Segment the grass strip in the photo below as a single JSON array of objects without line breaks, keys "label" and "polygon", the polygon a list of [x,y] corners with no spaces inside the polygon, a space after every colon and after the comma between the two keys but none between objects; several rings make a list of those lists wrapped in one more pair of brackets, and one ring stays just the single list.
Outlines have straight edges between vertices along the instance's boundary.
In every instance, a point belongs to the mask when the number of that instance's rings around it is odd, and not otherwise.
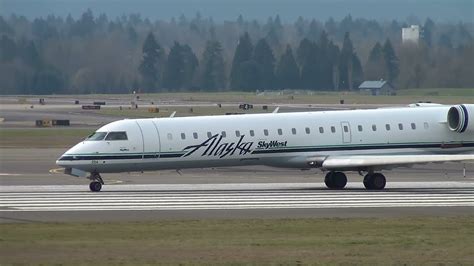
[{"label": "grass strip", "polygon": [[22,129],[14,128],[0,128],[0,148],[59,148],[72,146],[85,138],[96,129],[78,128],[20,128]]},{"label": "grass strip", "polygon": [[153,222],[83,223],[55,223],[1,224],[0,255],[3,264],[25,263],[30,264],[151,264],[159,263],[170,264],[186,263],[199,264],[373,264],[381,265],[394,264],[470,264],[474,259],[474,215],[461,217],[419,217],[389,218],[265,219],[208,220],[163,221]]}]

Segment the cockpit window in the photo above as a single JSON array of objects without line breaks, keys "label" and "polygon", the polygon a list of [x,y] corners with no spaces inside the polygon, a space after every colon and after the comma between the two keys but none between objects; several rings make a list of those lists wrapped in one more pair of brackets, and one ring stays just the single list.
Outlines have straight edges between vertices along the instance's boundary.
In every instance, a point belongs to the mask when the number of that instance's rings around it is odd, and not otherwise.
[{"label": "cockpit window", "polygon": [[113,140],[127,140],[127,136],[126,132],[110,132],[105,139],[106,140],[112,141]]},{"label": "cockpit window", "polygon": [[88,136],[86,140],[91,141],[99,141],[104,139],[107,133],[105,132],[95,132],[93,133],[89,136]]}]

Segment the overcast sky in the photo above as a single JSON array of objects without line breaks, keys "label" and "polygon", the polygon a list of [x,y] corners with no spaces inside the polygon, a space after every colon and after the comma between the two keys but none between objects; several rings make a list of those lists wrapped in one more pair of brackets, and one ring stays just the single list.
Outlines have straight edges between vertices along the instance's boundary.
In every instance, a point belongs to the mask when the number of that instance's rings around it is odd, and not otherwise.
[{"label": "overcast sky", "polygon": [[240,13],[247,19],[256,19],[264,22],[269,16],[280,15],[283,21],[292,22],[300,15],[306,18],[315,18],[321,20],[325,20],[330,17],[338,19],[350,14],[354,17],[372,18],[380,20],[405,19],[413,14],[422,20],[429,16],[439,22],[446,21],[455,22],[459,21],[474,22],[474,0],[199,0],[53,0],[0,0],[0,15],[8,16],[12,13],[24,15],[30,18],[44,16],[51,14],[64,16],[70,15],[77,17],[88,8],[92,9],[95,14],[106,13],[109,17],[114,18],[122,14],[139,13],[146,18],[168,20],[172,17],[178,17],[182,14],[188,17],[194,17],[196,12],[200,12],[202,16],[207,17],[212,16],[215,21],[235,20]]}]

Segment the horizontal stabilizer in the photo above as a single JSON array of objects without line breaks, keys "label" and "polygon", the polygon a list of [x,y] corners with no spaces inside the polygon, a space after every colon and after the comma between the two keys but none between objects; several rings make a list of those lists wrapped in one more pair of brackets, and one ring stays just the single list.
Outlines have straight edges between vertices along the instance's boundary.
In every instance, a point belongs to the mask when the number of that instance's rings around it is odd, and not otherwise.
[{"label": "horizontal stabilizer", "polygon": [[458,154],[454,155],[375,155],[338,156],[330,156],[323,162],[322,167],[326,169],[351,169],[375,166],[383,168],[383,166],[397,166],[418,164],[435,163],[449,162],[470,161],[474,160],[474,154]]}]

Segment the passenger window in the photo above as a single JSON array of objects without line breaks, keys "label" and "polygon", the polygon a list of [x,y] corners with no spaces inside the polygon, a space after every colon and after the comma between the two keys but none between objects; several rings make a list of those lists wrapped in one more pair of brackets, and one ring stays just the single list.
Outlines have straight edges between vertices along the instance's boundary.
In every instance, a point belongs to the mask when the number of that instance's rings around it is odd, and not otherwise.
[{"label": "passenger window", "polygon": [[411,127],[414,131],[416,128],[416,124],[415,123],[411,123]]},{"label": "passenger window", "polygon": [[400,123],[398,125],[399,130],[403,130],[403,125],[404,124]]},{"label": "passenger window", "polygon": [[278,130],[278,135],[282,135],[282,129],[278,129],[277,132]]},{"label": "passenger window", "polygon": [[319,131],[321,134],[324,133],[324,128],[323,127],[319,127]]},{"label": "passenger window", "polygon": [[252,136],[256,135],[254,134],[254,130],[250,130],[250,136],[254,137]]},{"label": "passenger window", "polygon": [[387,131],[390,131],[391,127],[390,128],[390,124],[386,124],[386,126],[385,126]]},{"label": "passenger window", "polygon": [[111,140],[109,141],[118,140],[127,140],[127,137],[126,132],[110,132],[105,139],[106,140]]},{"label": "passenger window", "polygon": [[310,129],[311,128],[307,127],[305,129],[306,134],[310,134]]},{"label": "passenger window", "polygon": [[424,128],[427,129],[429,128],[429,124],[426,122],[424,122]]},{"label": "passenger window", "polygon": [[212,133],[211,132],[207,132],[207,137],[210,138],[212,137]]},{"label": "passenger window", "polygon": [[358,125],[358,131],[361,132],[363,131],[363,127],[360,125]]},{"label": "passenger window", "polygon": [[267,136],[268,136],[268,130],[266,129],[264,129],[264,135]]},{"label": "passenger window", "polygon": [[296,133],[296,129],[295,128],[291,128],[293,129],[291,130],[293,135],[297,134]]},{"label": "passenger window", "polygon": [[376,125],[372,125],[372,129],[373,131],[377,131],[377,126]]},{"label": "passenger window", "polygon": [[195,131],[193,134],[194,139],[198,139],[198,135]]},{"label": "passenger window", "polygon": [[104,139],[107,133],[105,132],[95,132],[89,136],[86,140],[91,141],[99,141]]},{"label": "passenger window", "polygon": [[185,137],[186,139],[185,133],[181,133],[181,139],[185,140]]},{"label": "passenger window", "polygon": [[349,132],[348,126],[345,125],[343,128],[344,128],[344,132],[347,132],[345,133]]},{"label": "passenger window", "polygon": [[237,130],[235,132],[236,137],[240,137],[240,132],[241,131]]},{"label": "passenger window", "polygon": [[170,140],[172,140],[172,134],[170,133],[167,134],[167,139]]},{"label": "passenger window", "polygon": [[336,132],[336,128],[333,126],[331,126],[331,132],[334,133]]},{"label": "passenger window", "polygon": [[226,136],[226,132],[224,131],[222,131],[221,134],[224,139]]}]

